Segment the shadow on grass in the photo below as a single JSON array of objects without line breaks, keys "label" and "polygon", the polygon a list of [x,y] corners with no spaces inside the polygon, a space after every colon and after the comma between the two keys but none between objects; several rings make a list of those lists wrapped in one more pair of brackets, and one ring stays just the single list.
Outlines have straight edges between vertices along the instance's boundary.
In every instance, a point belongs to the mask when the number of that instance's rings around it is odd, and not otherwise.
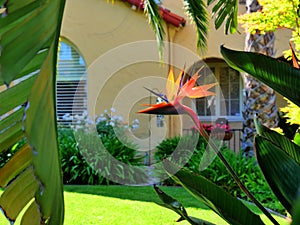
[{"label": "shadow on grass", "polygon": [[[121,199],[131,200],[135,201],[152,202],[161,202],[154,190],[153,186],[143,186],[139,187],[135,186],[111,185],[105,186],[107,185],[65,185],[63,189],[67,192],[73,192],[85,194],[96,195]],[[183,188],[181,187],[171,187],[161,186],[160,188],[169,195],[176,199],[182,203],[184,207],[190,207],[194,208],[209,209],[196,199]]]}]

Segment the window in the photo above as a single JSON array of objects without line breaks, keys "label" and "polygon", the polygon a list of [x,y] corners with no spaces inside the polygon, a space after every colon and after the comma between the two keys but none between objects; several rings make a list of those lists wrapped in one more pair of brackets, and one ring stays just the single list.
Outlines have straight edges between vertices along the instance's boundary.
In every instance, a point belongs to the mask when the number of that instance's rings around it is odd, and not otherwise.
[{"label": "window", "polygon": [[219,86],[215,87],[210,90],[216,93],[216,96],[212,96],[205,98],[196,100],[196,109],[200,117],[210,117],[214,118],[223,117],[234,120],[241,120],[242,102],[242,86],[241,77],[238,71],[231,68],[224,62],[208,62],[209,69],[206,65],[200,72],[199,85],[203,84],[207,84],[211,83],[218,82]]},{"label": "window", "polygon": [[57,74],[56,90],[57,100],[57,116],[58,124],[68,124],[77,122],[76,119],[76,115],[82,116],[87,109],[87,92],[86,88],[87,84],[86,77],[86,68],[85,63],[81,55],[72,46],[62,40],[59,45],[58,57]]}]

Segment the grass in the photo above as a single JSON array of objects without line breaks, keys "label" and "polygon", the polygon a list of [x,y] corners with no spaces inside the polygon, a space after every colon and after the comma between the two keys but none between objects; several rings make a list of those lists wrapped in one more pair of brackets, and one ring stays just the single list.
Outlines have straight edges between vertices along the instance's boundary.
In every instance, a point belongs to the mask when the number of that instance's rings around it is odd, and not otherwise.
[{"label": "grass", "polygon": [[[185,221],[179,223],[175,222],[179,217],[176,213],[160,206],[153,202],[159,200],[152,187],[145,187],[113,186],[77,186],[71,185],[65,187],[65,221],[64,225],[96,225],[100,224],[107,225],[140,225],[144,224],[151,225],[183,225],[190,224]],[[165,192],[181,201],[187,210],[189,215],[210,221],[220,225],[227,225],[225,221],[194,198],[182,188],[178,187],[161,187]],[[0,225],[7,225],[9,224],[1,214],[0,221]],[[287,224],[282,218],[281,224]]]},{"label": "grass", "polygon": [[[186,222],[177,223],[175,222],[179,217],[176,213],[161,207],[153,202],[159,200],[152,187],[140,187],[118,186],[66,186],[65,188],[66,206],[65,225],[78,224],[90,224],[94,225],[99,224],[111,225],[112,224],[128,224],[137,225],[141,224],[166,225],[171,225],[175,224],[182,225],[189,224]],[[195,215],[204,214],[207,219],[214,219],[219,225],[228,224],[213,213],[204,206],[199,203],[182,188],[171,187],[167,187],[163,189],[177,196],[180,196],[180,200],[184,200],[189,211],[192,210]],[[80,208],[77,208],[78,200],[80,204]],[[87,214],[86,208],[90,209]],[[78,216],[74,217],[74,213]]]}]

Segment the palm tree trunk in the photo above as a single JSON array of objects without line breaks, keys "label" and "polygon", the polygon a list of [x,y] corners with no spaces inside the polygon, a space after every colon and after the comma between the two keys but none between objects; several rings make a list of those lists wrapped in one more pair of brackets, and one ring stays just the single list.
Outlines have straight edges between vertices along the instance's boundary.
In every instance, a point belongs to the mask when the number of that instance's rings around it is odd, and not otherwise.
[{"label": "palm tree trunk", "polygon": [[[244,101],[243,120],[244,118],[243,127],[243,131],[242,150],[245,156],[254,156],[253,147],[253,138],[256,132],[253,119],[254,115],[258,115],[262,123],[269,128],[277,126],[279,118],[278,117],[278,110],[276,104],[276,96],[274,90],[259,81],[248,74],[243,74],[244,84]],[[269,33],[261,34],[257,33],[253,34],[248,33],[246,36],[245,45],[245,51],[255,52],[264,54],[270,56],[274,56],[274,45],[275,37],[273,32],[267,32]],[[246,13],[250,13],[258,11],[262,8],[261,7],[256,0],[246,0]]]}]

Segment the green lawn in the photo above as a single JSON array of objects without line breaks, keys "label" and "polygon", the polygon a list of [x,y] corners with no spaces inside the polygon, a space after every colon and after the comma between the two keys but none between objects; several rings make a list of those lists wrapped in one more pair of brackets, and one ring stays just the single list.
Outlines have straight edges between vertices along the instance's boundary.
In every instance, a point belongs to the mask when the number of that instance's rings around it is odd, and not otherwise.
[{"label": "green lawn", "polygon": [[[117,186],[71,186],[65,186],[65,225],[96,225],[100,224],[109,225],[121,225],[125,224],[134,225],[183,225],[190,224],[184,221],[179,223],[175,222],[179,217],[176,213],[167,209],[160,207],[152,201],[160,201],[151,187],[139,187]],[[179,187],[160,187],[166,192],[181,201],[187,210],[190,216],[192,216],[211,221],[219,225],[228,224],[214,213],[196,200],[188,193],[183,189]],[[0,225],[10,225],[2,216],[0,219]],[[280,223],[284,224],[288,223]]]},{"label": "green lawn", "polygon": [[[152,202],[159,200],[152,187],[139,187],[117,186],[89,186],[88,188],[85,186],[66,186],[65,190],[66,204],[66,213],[65,224],[69,225],[74,224],[105,224],[109,225],[114,224],[160,225],[175,224],[183,225],[190,223],[185,222],[178,223],[174,222],[180,217],[177,214],[167,209],[161,207]],[[184,202],[190,214],[195,216],[198,215],[203,215],[203,218],[212,219],[212,218],[219,224],[228,224],[205,207],[194,200],[192,196],[191,196],[181,188],[170,187],[168,188],[161,188],[177,196]],[[81,205],[77,208],[78,203]]]}]

